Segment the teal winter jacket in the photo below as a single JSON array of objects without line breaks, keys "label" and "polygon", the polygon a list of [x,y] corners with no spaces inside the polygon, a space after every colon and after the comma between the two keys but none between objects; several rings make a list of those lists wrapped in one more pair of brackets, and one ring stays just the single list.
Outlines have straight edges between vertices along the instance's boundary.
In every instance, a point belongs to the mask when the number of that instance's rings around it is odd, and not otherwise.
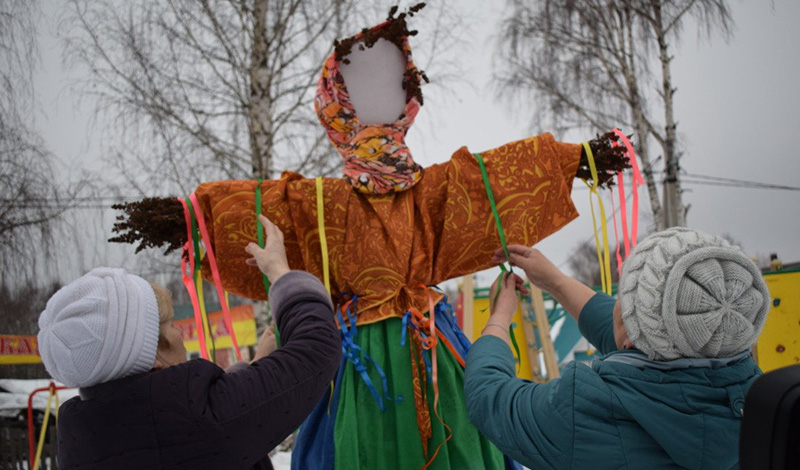
[{"label": "teal winter jacket", "polygon": [[738,467],[738,438],[745,394],[761,372],[747,351],[732,358],[708,359],[679,359],[672,361],[652,361],[639,351],[617,351],[613,336],[613,298],[597,293],[581,311],[579,325],[582,333],[603,355],[588,366],[574,361],[564,368],[561,378],[542,384],[516,378],[514,358],[508,345],[500,338],[489,336],[478,339],[471,348],[466,362],[465,397],[469,417],[479,430],[503,452],[532,469],[729,469]]}]

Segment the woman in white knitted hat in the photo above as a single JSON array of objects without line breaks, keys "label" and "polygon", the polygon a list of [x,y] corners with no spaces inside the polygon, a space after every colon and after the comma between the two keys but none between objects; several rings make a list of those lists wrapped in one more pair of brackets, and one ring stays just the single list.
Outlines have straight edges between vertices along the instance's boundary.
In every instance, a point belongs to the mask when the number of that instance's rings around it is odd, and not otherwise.
[{"label": "woman in white knitted hat", "polygon": [[[509,246],[511,263],[522,268],[532,283],[553,295],[578,322],[582,333],[598,350],[601,356],[588,366],[574,362],[565,367],[560,378],[541,385],[515,378],[515,363],[509,346],[508,327],[518,305],[514,286],[521,281],[511,274],[492,288],[500,290],[481,338],[473,344],[466,363],[465,396],[470,420],[505,453],[533,469],[657,468],[728,469],[738,467],[738,437],[745,395],[760,371],[750,354],[770,307],[769,292],[758,268],[741,250],[720,238],[684,228],[673,228],[653,235],[640,242],[624,265],[617,299],[598,293],[563,273],[536,249],[520,246]],[[498,250],[493,261],[505,261],[502,250]]]},{"label": "woman in white knitted hat", "polygon": [[270,331],[262,337],[253,363],[236,365],[236,371],[227,373],[209,361],[197,359],[188,362],[179,330],[173,325],[172,303],[167,291],[121,269],[97,268],[58,291],[49,301],[39,320],[39,348],[44,363],[51,376],[67,385],[80,388],[80,396],[63,403],[58,424],[58,461],[60,469],[222,469],[227,468],[272,469],[268,453],[300,425],[322,396],[336,372],[341,356],[341,343],[328,294],[318,279],[303,271],[289,271],[281,233],[277,227],[261,216],[268,236],[264,250],[251,243],[246,250],[252,257],[247,263],[256,266],[269,278],[271,306],[283,343],[281,348],[272,352]]}]

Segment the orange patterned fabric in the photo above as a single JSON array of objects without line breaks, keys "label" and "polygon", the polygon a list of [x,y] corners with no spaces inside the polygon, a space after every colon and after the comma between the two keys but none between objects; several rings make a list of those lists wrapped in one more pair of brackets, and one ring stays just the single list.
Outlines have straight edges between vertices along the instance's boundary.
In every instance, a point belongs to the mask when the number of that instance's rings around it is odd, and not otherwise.
[{"label": "orange patterned fabric", "polygon": [[[336,303],[344,292],[359,295],[358,325],[368,324],[392,317],[400,317],[412,305],[424,313],[428,310],[428,293],[419,285],[430,285],[491,267],[491,254],[500,244],[478,163],[466,147],[461,147],[448,162],[426,168],[422,180],[408,191],[381,196],[363,195],[342,179],[324,179],[324,216],[330,263],[331,294]],[[556,142],[550,134],[507,144],[483,153],[501,220],[509,243],[531,246],[561,228],[578,215],[570,195],[581,152],[581,145]],[[257,269],[246,265],[245,244],[256,241],[255,197],[256,181],[222,181],[199,185],[196,193],[209,227],[224,287],[230,292],[254,299],[267,299]],[[284,232],[289,267],[308,271],[322,279],[322,262],[317,219],[315,181],[287,171],[281,179],[262,183],[262,212]],[[203,263],[204,277],[210,277],[208,265]]]},{"label": "orange patterned fabric", "polygon": [[422,384],[427,384],[427,378],[425,363],[423,356],[423,349],[420,338],[416,335],[412,334],[410,338],[411,344],[409,348],[413,381],[414,399],[416,414],[418,431],[421,439],[422,450],[426,461],[429,457],[428,452],[428,442],[432,436],[432,429],[430,411],[428,406],[427,393],[427,385],[423,388]]}]

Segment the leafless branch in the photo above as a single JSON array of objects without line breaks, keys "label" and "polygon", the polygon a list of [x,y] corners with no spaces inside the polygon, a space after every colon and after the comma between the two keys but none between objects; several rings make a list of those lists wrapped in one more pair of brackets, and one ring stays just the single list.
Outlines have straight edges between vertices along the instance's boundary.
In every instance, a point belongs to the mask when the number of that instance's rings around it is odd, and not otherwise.
[{"label": "leafless branch", "polygon": [[732,28],[732,18],[726,0],[585,0],[578,2],[563,0],[532,2],[521,0],[507,0],[507,13],[498,44],[498,65],[495,80],[500,95],[512,99],[527,97],[541,104],[531,117],[537,130],[547,125],[559,130],[592,128],[595,132],[616,127],[632,128],[636,137],[637,152],[643,161],[652,210],[659,225],[682,224],[682,220],[661,219],[661,204],[652,175],[648,141],[654,140],[660,148],[669,171],[677,170],[679,155],[673,99],[675,89],[671,75],[672,47],[681,37],[681,28],[688,17],[696,21],[698,30],[710,35],[719,31],[727,38]]}]

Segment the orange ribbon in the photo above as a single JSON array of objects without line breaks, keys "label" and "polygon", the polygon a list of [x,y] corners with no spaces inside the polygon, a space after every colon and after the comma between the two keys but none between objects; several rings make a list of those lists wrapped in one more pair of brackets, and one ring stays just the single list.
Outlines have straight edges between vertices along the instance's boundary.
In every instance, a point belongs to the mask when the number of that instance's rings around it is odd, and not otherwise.
[{"label": "orange ribbon", "polygon": [[[435,305],[433,293],[429,290],[428,294],[429,304],[429,312],[430,334],[426,339],[430,339],[428,348],[431,350],[432,374],[432,380],[434,392],[434,413],[438,419],[447,431],[447,436],[445,440],[438,445],[430,460],[419,470],[424,470],[428,468],[435,459],[442,446],[448,442],[452,438],[453,434],[451,429],[444,421],[438,411],[439,392],[438,383],[437,344],[437,332],[435,326]],[[423,288],[430,289],[426,286],[422,285]],[[425,342],[422,346],[425,347]]]}]

